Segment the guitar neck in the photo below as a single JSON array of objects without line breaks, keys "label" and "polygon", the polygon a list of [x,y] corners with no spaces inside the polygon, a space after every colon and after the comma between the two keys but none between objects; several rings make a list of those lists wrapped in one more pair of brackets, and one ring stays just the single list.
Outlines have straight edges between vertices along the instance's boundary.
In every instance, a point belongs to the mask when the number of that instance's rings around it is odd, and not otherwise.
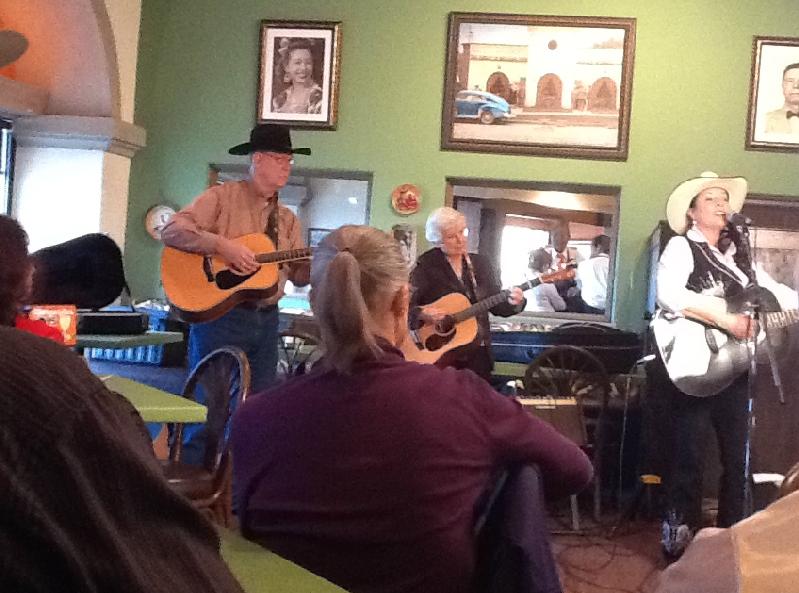
[{"label": "guitar neck", "polygon": [[796,323],[799,323],[799,310],[793,309],[795,310],[779,311],[765,313],[767,327],[771,327],[784,328]]},{"label": "guitar neck", "polygon": [[[507,300],[511,290],[506,289],[496,294],[481,300],[467,308],[452,315],[451,316],[457,324],[469,318],[476,316],[489,310],[495,306]],[[518,287],[523,291],[525,291],[536,286],[542,282],[539,278],[535,278],[526,282]]]},{"label": "guitar neck", "polygon": [[309,258],[311,257],[312,253],[310,248],[299,248],[301,249],[288,250],[276,252],[260,254],[256,255],[256,261],[261,264],[274,263],[279,263]]}]

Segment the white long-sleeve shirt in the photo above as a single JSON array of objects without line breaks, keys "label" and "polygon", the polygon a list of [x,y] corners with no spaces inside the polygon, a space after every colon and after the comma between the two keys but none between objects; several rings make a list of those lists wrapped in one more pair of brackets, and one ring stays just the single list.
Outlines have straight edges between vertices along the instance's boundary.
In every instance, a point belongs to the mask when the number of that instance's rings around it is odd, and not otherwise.
[{"label": "white long-sleeve shirt", "polygon": [[[676,236],[669,241],[660,258],[657,271],[657,302],[660,307],[670,312],[677,313],[689,308],[705,309],[708,303],[707,296],[724,297],[720,286],[710,287],[699,293],[693,291],[686,287],[687,280],[694,269],[694,258],[693,253],[686,239],[707,244],[707,240],[698,228],[690,228],[685,236]],[[799,297],[796,291],[787,286],[777,282],[760,266],[755,263],[754,268],[758,283],[775,295],[782,309],[799,309]],[[749,280],[745,273],[735,264],[734,257],[737,248],[732,243],[723,254],[717,247],[710,246],[711,252],[717,260],[733,272],[742,286],[749,285]]]}]

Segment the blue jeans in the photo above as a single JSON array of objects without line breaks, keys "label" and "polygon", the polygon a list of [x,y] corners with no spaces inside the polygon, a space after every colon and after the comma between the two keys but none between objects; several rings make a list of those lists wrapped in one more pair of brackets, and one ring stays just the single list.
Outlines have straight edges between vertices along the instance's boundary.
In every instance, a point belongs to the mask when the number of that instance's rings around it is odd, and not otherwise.
[{"label": "blue jeans", "polygon": [[[250,393],[254,394],[264,390],[275,381],[278,358],[278,312],[276,307],[260,310],[254,310],[241,307],[235,307],[223,316],[213,321],[191,325],[189,341],[189,365],[192,372],[205,356],[214,350],[226,346],[234,346],[243,350],[249,360],[251,372],[251,384]],[[201,463],[205,437],[203,424],[189,424],[184,427],[183,460],[188,463]],[[199,403],[206,403],[206,398],[202,390],[197,390],[196,399]]]}]

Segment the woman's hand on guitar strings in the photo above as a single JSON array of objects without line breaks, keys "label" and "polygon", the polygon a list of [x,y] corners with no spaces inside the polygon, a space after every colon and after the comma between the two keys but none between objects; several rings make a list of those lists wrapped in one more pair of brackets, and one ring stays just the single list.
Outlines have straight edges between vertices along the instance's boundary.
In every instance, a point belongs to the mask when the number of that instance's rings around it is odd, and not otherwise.
[{"label": "woman's hand on guitar strings", "polygon": [[435,324],[448,314],[447,312],[441,309],[434,307],[423,307],[419,315],[419,319],[425,323],[431,324]]},{"label": "woman's hand on guitar strings", "polygon": [[508,302],[512,305],[517,306],[522,303],[524,299],[524,295],[520,287],[514,287],[509,290]]},{"label": "woman's hand on guitar strings", "polygon": [[742,314],[726,314],[722,326],[737,339],[742,340],[750,339],[755,336],[756,328],[756,323],[750,315]]},{"label": "woman's hand on guitar strings", "polygon": [[233,272],[240,275],[249,275],[254,273],[258,270],[259,266],[254,254],[249,248],[244,245],[221,237],[217,249],[217,254],[227,262]]}]

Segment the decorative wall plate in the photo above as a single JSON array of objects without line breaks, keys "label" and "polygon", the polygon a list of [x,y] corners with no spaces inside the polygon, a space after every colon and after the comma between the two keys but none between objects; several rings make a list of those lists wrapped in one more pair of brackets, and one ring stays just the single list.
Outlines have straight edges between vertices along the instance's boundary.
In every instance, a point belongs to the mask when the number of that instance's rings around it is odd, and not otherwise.
[{"label": "decorative wall plate", "polygon": [[408,215],[413,214],[419,211],[421,203],[421,194],[417,186],[410,184],[403,184],[396,187],[391,194],[391,201],[393,209],[398,213],[404,215]]}]

